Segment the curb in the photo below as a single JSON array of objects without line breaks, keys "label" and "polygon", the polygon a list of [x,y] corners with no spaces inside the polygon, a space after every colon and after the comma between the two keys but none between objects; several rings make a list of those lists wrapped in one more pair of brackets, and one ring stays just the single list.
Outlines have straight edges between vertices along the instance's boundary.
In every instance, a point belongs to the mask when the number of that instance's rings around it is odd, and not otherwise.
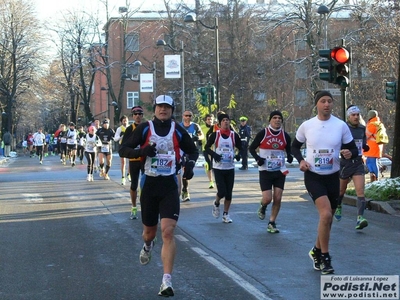
[{"label": "curb", "polygon": [[[369,199],[365,199],[367,200],[367,209],[375,211],[392,215],[400,217],[400,211],[396,211],[388,202],[378,201],[373,200]],[[342,201],[342,203],[347,204],[345,205],[357,206],[357,197],[353,196],[345,195]]]}]

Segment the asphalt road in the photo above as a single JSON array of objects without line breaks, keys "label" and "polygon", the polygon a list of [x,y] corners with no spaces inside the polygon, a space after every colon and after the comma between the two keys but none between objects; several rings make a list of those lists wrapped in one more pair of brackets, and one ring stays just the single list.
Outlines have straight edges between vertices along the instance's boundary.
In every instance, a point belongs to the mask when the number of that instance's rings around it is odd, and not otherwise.
[{"label": "asphalt road", "polygon": [[[120,186],[119,158],[115,156],[109,182],[96,177],[94,182],[86,182],[86,165],[62,166],[57,157],[48,157],[41,166],[35,158],[19,157],[0,167],[0,230],[1,234],[0,253],[0,299],[156,299],[162,276],[162,268],[160,256],[161,240],[159,236],[150,265],[144,266],[139,265],[138,256],[142,245],[140,220],[130,220],[129,186]],[[320,272],[314,271],[307,253],[314,244],[318,217],[315,207],[305,191],[301,172],[292,167],[287,179],[282,207],[277,222],[280,234],[270,234],[266,232],[267,220],[260,221],[256,214],[260,199],[257,168],[251,168],[247,171],[237,170],[231,212],[233,223],[227,225],[211,216],[211,206],[216,190],[210,189],[203,169],[198,166],[190,186],[191,202],[181,203],[181,212],[176,235],[178,249],[173,276],[175,299],[278,299],[299,300],[320,299]],[[333,224],[330,248],[336,275],[398,275],[400,268],[400,218],[371,211],[365,213],[370,225],[362,231],[355,231],[356,207],[344,206],[343,221]]]}]

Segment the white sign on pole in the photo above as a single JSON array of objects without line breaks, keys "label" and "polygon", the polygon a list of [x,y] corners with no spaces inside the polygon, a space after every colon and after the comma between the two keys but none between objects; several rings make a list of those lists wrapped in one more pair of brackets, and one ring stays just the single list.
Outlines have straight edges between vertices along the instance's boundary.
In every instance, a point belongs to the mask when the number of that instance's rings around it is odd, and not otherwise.
[{"label": "white sign on pole", "polygon": [[165,72],[164,77],[167,78],[181,78],[181,62],[180,55],[165,55],[164,58],[164,68]]},{"label": "white sign on pole", "polygon": [[329,91],[332,95],[333,96],[341,96],[341,90],[339,89],[327,89],[327,91]]},{"label": "white sign on pole", "polygon": [[153,88],[154,84],[153,79],[153,74],[151,73],[141,73],[140,76],[140,92],[153,92]]}]

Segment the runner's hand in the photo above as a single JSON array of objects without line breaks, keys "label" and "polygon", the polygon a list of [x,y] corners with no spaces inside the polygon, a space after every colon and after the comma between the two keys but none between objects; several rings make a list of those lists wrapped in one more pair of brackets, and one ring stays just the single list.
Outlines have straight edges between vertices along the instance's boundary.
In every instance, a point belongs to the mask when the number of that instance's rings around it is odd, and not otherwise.
[{"label": "runner's hand", "polygon": [[259,159],[257,161],[258,166],[260,166],[264,165],[265,161],[265,159],[261,157],[259,157]]},{"label": "runner's hand", "polygon": [[151,144],[153,145],[148,145],[141,149],[140,153],[142,154],[139,156],[145,156],[152,157],[156,156],[157,151],[156,150],[156,144]]}]

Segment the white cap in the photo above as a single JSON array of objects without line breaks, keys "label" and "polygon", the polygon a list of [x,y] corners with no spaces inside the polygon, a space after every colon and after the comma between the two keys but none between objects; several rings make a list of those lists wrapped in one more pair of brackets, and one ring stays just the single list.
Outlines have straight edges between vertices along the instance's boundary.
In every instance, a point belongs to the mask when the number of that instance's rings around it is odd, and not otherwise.
[{"label": "white cap", "polygon": [[172,107],[174,106],[174,102],[172,98],[170,96],[166,95],[160,95],[156,97],[155,103],[156,105],[163,104],[167,104],[171,106]]}]

